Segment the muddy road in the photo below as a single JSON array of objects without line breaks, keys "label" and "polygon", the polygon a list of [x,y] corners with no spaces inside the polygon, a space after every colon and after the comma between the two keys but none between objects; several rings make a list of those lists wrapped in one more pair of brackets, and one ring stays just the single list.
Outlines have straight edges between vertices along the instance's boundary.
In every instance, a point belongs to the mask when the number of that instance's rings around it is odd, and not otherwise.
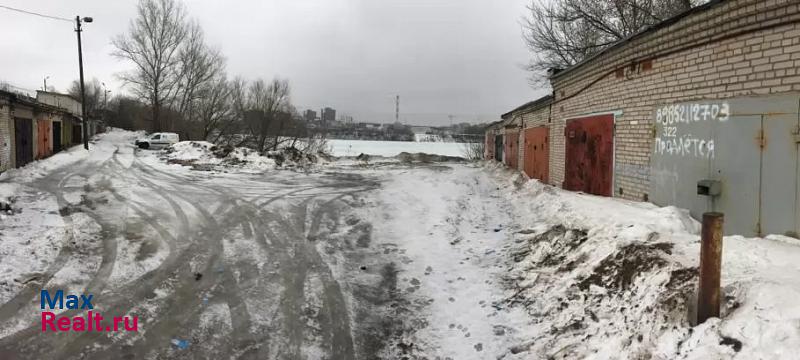
[{"label": "muddy road", "polygon": [[[334,170],[308,174],[286,171],[263,173],[214,173],[191,170],[154,161],[154,154],[121,144],[107,157],[82,161],[31,182],[23,197],[53,197],[63,222],[63,237],[56,257],[43,272],[31,274],[25,286],[0,307],[0,326],[8,330],[0,340],[0,358],[7,359],[222,359],[372,359],[384,354],[401,324],[395,317],[403,301],[398,296],[395,262],[372,243],[372,224],[358,216],[359,211],[368,211],[364,198],[381,187],[380,181],[360,173]],[[93,294],[93,311],[106,319],[125,316],[138,319],[138,331],[96,332],[41,332],[40,290],[58,291]],[[86,310],[66,309],[59,316],[86,316]]]}]

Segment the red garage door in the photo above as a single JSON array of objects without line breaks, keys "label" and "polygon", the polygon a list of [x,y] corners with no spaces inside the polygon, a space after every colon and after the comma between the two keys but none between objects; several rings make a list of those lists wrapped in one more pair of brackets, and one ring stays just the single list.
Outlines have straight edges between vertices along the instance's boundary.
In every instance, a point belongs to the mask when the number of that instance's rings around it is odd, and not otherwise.
[{"label": "red garage door", "polygon": [[531,178],[538,179],[544,183],[548,183],[549,173],[549,129],[544,126],[533,128],[525,130],[524,154],[523,165],[525,173]]},{"label": "red garage door", "polygon": [[518,169],[519,145],[519,130],[506,130],[505,147],[504,151],[505,155],[505,162],[507,166],[514,169]]},{"label": "red garage door", "polygon": [[577,191],[604,196],[612,196],[613,132],[614,114],[606,114],[576,119],[568,121],[565,129],[566,143],[566,159],[565,178],[563,187],[568,190]]}]

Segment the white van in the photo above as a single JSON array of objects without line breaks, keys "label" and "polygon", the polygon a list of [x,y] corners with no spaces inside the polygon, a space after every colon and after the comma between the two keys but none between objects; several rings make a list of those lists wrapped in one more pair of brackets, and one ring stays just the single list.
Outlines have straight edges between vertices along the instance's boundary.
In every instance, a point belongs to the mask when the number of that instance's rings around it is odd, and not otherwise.
[{"label": "white van", "polygon": [[136,146],[142,149],[162,149],[170,146],[175,143],[179,142],[179,137],[177,133],[170,133],[163,132],[159,133],[154,133],[147,137],[138,139],[135,142]]}]

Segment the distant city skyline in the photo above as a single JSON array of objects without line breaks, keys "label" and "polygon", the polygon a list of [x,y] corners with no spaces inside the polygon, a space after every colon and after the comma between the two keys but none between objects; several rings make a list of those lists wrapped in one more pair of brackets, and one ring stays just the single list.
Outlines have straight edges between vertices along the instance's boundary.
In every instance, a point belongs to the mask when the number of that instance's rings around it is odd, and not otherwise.
[{"label": "distant city skyline", "polygon": [[[448,114],[452,113],[469,122],[495,120],[503,113],[545,94],[547,90],[530,88],[523,66],[529,62],[530,54],[524,44],[520,22],[527,14],[528,0],[491,1],[477,0],[327,0],[260,1],[246,0],[232,2],[184,0],[189,15],[203,27],[208,44],[219,49],[227,60],[227,74],[248,79],[281,77],[289,80],[293,102],[298,109],[331,107],[353,116],[356,121],[394,122],[395,96],[400,95],[400,115],[403,122],[425,125],[449,125]],[[74,24],[3,10],[1,28],[14,35],[0,38],[0,47],[14,50],[14,56],[0,57],[0,68],[9,69],[0,79],[29,92],[41,88],[46,77],[48,85],[63,93],[78,78]],[[87,79],[96,78],[107,85],[113,96],[130,92],[115,75],[133,68],[133,64],[112,58],[111,38],[127,31],[129,23],[136,15],[136,0],[115,1],[87,0],[78,2],[6,0],[4,5],[66,18],[91,15],[95,20],[85,26],[83,34],[84,65]]]},{"label": "distant city skyline", "polygon": [[[451,120],[448,116],[453,115],[452,124],[465,123],[476,124],[493,122],[500,119],[500,114],[467,114],[445,113],[403,113],[401,106],[400,118],[400,122],[406,125],[421,126],[446,126],[451,124]],[[336,110],[337,114],[337,121],[341,115],[351,116],[354,122],[387,123],[395,123],[395,113],[373,113],[367,112],[363,113],[342,111],[334,106],[326,106]],[[310,110],[319,114],[319,110],[325,107],[297,107],[298,111],[301,115]]]}]

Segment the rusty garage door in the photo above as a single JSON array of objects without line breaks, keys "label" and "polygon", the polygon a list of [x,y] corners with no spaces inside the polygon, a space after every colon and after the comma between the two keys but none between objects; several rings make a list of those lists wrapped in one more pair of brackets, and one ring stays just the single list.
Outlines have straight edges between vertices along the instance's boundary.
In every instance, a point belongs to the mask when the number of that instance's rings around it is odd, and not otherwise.
[{"label": "rusty garage door", "polygon": [[719,211],[725,213],[725,233],[752,236],[771,234],[798,235],[798,149],[798,136],[800,96],[780,96],[738,98],[725,100],[670,104],[659,107],[654,114],[655,134],[651,164],[651,200],[658,205],[672,205],[689,209],[693,217],[698,218],[706,211]]},{"label": "rusty garage door", "polygon": [[568,120],[565,130],[566,141],[565,158],[565,177],[563,188],[574,191],[581,191],[586,193],[604,196],[611,196],[612,192],[613,166],[613,136],[614,114],[605,114]]},{"label": "rusty garage door", "polygon": [[504,151],[505,157],[505,164],[509,167],[514,169],[518,169],[519,145],[519,131],[515,129],[516,130],[512,130],[508,129],[510,130],[506,130],[505,141],[505,147]]},{"label": "rusty garage door", "polygon": [[490,160],[494,158],[495,144],[494,145],[495,137],[493,133],[486,133],[485,138],[485,160]]},{"label": "rusty garage door", "polygon": [[36,119],[37,129],[37,134],[36,159],[42,159],[52,154],[52,123],[50,120],[40,119]]},{"label": "rusty garage door", "polygon": [[523,165],[525,173],[531,178],[538,179],[546,184],[549,179],[549,129],[543,125],[539,127],[526,129],[525,132]]}]

